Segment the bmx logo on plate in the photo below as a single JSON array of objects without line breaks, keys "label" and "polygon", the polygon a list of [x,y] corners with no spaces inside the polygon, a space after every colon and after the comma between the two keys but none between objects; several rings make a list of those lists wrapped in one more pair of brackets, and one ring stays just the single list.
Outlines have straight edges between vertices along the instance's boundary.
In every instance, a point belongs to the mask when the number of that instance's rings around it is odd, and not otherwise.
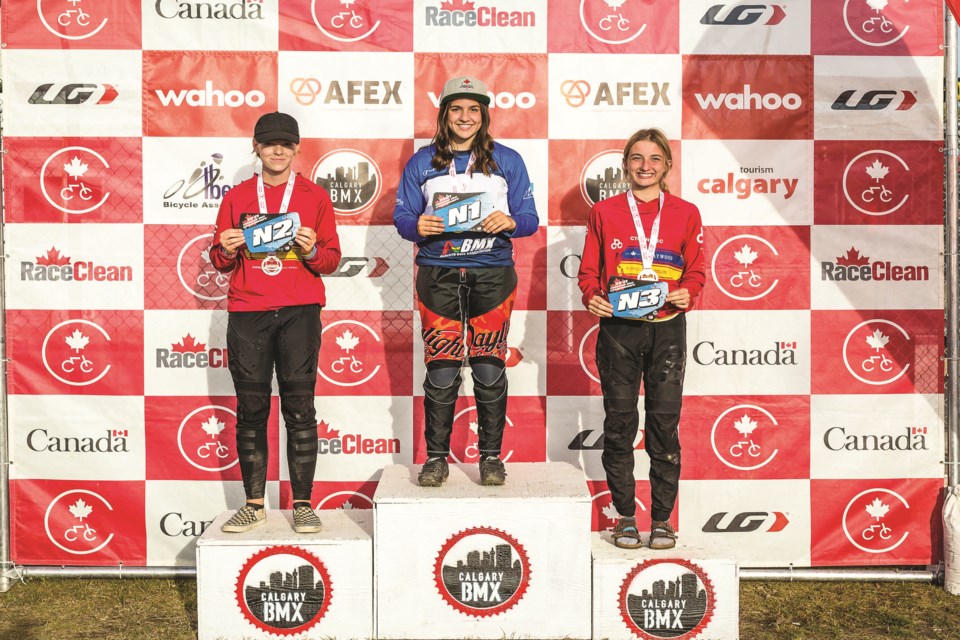
[{"label": "bmx logo on plate", "polygon": [[641,639],[658,639],[685,640],[694,638],[706,627],[713,615],[715,599],[713,586],[703,568],[693,562],[677,559],[663,560],[649,560],[636,565],[626,576],[621,586],[619,597],[619,607],[622,618],[629,632]]}]

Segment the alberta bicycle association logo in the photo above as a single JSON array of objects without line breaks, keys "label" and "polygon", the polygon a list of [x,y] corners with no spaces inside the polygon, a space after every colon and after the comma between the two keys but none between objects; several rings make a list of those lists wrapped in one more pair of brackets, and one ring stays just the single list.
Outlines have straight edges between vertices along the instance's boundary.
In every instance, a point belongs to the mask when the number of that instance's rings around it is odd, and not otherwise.
[{"label": "alberta bicycle association logo", "polygon": [[628,631],[638,638],[645,640],[692,640],[704,630],[713,616],[715,604],[714,588],[704,569],[693,562],[679,559],[664,559],[643,561],[628,572],[621,585],[618,604],[622,619]]},{"label": "alberta bicycle association logo", "polygon": [[456,611],[477,618],[498,615],[513,608],[523,597],[529,585],[531,570],[526,550],[513,536],[502,530],[488,527],[472,527],[459,532],[448,538],[437,554],[434,567],[435,585],[444,601]]},{"label": "alberta bicycle association logo", "polygon": [[46,159],[41,168],[39,177],[41,192],[48,203],[55,208],[64,213],[75,215],[90,213],[103,205],[111,195],[107,187],[110,165],[104,156],[92,149],[81,146],[68,146],[57,150]]},{"label": "alberta bicycle association logo", "polygon": [[303,548],[281,545],[265,548],[248,558],[242,567],[236,582],[235,600],[245,620],[257,629],[271,635],[284,636],[299,635],[315,627],[327,613],[334,592],[328,570],[320,558]]}]

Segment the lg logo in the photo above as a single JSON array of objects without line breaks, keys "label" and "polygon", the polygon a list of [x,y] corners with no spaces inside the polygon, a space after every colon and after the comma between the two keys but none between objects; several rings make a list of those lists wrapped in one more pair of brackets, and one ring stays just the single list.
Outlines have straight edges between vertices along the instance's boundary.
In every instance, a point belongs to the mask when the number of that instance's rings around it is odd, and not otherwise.
[{"label": "lg logo", "polygon": [[747,533],[759,530],[766,525],[764,532],[778,532],[784,529],[790,522],[783,512],[743,512],[737,514],[725,522],[728,512],[720,512],[713,515],[702,528],[702,532],[713,533]]},{"label": "lg logo", "polygon": [[767,16],[766,20],[760,24],[771,26],[779,24],[786,15],[784,8],[779,5],[753,4],[745,4],[743,5],[713,5],[701,18],[700,23],[707,25],[744,26],[758,23],[763,17]]},{"label": "lg logo", "polygon": [[[895,110],[904,111],[911,109],[917,101],[916,97],[914,92],[905,90],[882,90],[860,91],[851,89],[841,93],[831,106],[831,110],[881,110],[887,108],[899,98],[899,103]],[[856,98],[859,93],[859,99]]]},{"label": "lg logo", "polygon": [[115,100],[118,94],[115,88],[109,84],[75,83],[60,84],[54,83],[48,83],[39,86],[27,101],[31,104],[63,104],[70,105],[87,103],[96,104],[109,104]]}]

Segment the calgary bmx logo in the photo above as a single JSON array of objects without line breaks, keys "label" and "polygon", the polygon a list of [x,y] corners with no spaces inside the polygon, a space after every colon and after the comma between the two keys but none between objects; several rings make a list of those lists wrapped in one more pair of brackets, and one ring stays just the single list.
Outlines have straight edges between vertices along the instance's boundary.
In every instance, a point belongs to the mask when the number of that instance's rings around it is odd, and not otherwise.
[{"label": "calgary bmx logo", "polygon": [[207,405],[193,410],[181,421],[177,435],[177,443],[181,454],[188,463],[199,470],[207,472],[219,472],[230,468],[238,464],[238,457],[231,447],[236,442],[235,429],[236,415],[234,411],[220,405]]},{"label": "calgary bmx logo", "polygon": [[47,202],[56,209],[68,214],[77,215],[91,212],[102,206],[111,195],[105,186],[107,175],[110,165],[102,155],[91,149],[79,146],[68,146],[60,149],[49,156],[42,165],[39,176],[41,191]]},{"label": "calgary bmx logo", "polygon": [[351,149],[337,149],[321,157],[311,171],[310,180],[323,187],[329,193],[335,211],[338,215],[351,216],[364,212],[376,203],[381,193],[381,172],[375,160],[367,154]]},{"label": "calgary bmx logo", "polygon": [[87,386],[99,381],[110,371],[111,365],[107,363],[111,339],[108,333],[99,325],[91,321],[83,320],[68,320],[58,324],[47,333],[41,346],[41,356],[45,369],[58,381],[71,386]]},{"label": "calgary bmx logo", "polygon": [[619,606],[621,617],[630,633],[643,640],[690,640],[698,636],[709,623],[714,613],[715,599],[713,586],[702,567],[692,562],[679,559],[646,560],[635,566],[625,577],[620,589]]},{"label": "calgary bmx logo", "polygon": [[208,233],[197,236],[186,243],[179,253],[177,263],[177,275],[183,287],[192,295],[202,300],[217,301],[225,299],[228,294],[230,276],[215,270],[210,257],[210,253],[214,239],[214,233]]},{"label": "calgary bmx logo", "polygon": [[315,555],[300,547],[286,546],[272,546],[259,551],[246,561],[240,571],[236,584],[235,596],[237,605],[246,621],[256,628],[271,635],[284,636],[299,635],[315,627],[327,613],[333,593],[330,576],[323,562]]},{"label": "calgary bmx logo", "polygon": [[871,319],[860,323],[853,328],[845,338],[842,351],[844,363],[849,373],[863,383],[876,386],[892,383],[904,375],[910,367],[910,335],[899,325],[886,319]]},{"label": "calgary bmx logo", "polygon": [[590,36],[599,41],[608,44],[625,44],[634,40],[642,34],[647,25],[643,21],[643,13],[646,3],[635,0],[581,0],[579,10],[581,24]]},{"label": "calgary bmx logo", "polygon": [[857,155],[845,167],[842,183],[845,197],[848,203],[858,211],[866,215],[875,216],[885,216],[898,210],[905,204],[910,196],[908,183],[910,169],[906,162],[898,155],[881,149],[872,149]]},{"label": "calgary bmx logo", "polygon": [[44,527],[48,538],[55,546],[68,553],[75,555],[87,555],[99,551],[108,545],[115,535],[111,532],[106,532],[108,523],[103,515],[113,511],[113,507],[103,496],[88,490],[77,489],[70,491],[66,491],[57,496],[48,506],[44,516]]},{"label": "calgary bmx logo", "polygon": [[321,348],[319,363],[319,374],[326,381],[341,387],[357,387],[369,381],[381,370],[382,350],[382,342],[380,336],[372,329],[362,322],[351,320],[341,320],[325,326],[322,331]]},{"label": "calgary bmx logo", "polygon": [[743,301],[757,300],[769,295],[780,282],[775,276],[779,254],[775,246],[767,240],[757,235],[744,234],[732,237],[722,243],[714,253],[711,265],[711,275],[720,290],[730,298]]},{"label": "calgary bmx logo", "polygon": [[442,546],[436,558],[434,569],[436,587],[444,601],[456,611],[477,618],[497,615],[514,607],[522,598],[528,586],[531,572],[528,556],[523,546],[512,536],[502,530],[486,527],[473,527],[460,532],[450,537]]},{"label": "calgary bmx logo", "polygon": [[374,33],[381,23],[373,14],[375,4],[374,0],[313,0],[311,4],[311,11],[314,23],[321,32],[330,39],[342,42],[355,42],[365,39]]},{"label": "calgary bmx logo", "polygon": [[758,469],[770,463],[780,451],[764,444],[764,431],[778,427],[778,422],[771,413],[756,405],[740,404],[726,410],[715,420],[711,433],[711,445],[716,456],[722,463],[731,468],[743,471],[750,471]]},{"label": "calgary bmx logo", "polygon": [[629,187],[630,183],[628,177],[624,175],[622,163],[622,150],[608,149],[597,154],[588,160],[581,172],[580,179],[581,194],[588,205],[592,206],[599,201],[625,192]]},{"label": "calgary bmx logo", "polygon": [[881,47],[891,45],[905,36],[909,29],[909,13],[911,9],[907,0],[845,0],[843,10],[844,23],[851,36],[862,44],[873,47]]},{"label": "calgary bmx logo", "polygon": [[[460,411],[454,416],[453,425],[453,434],[451,444],[451,456],[456,463],[478,463],[480,459],[478,444],[478,431],[479,427],[476,414],[476,407],[471,406]],[[504,433],[506,441],[512,439],[514,422],[506,415]],[[514,453],[513,448],[503,450],[500,458],[505,462],[509,461]],[[459,455],[454,451],[463,451]]]},{"label": "calgary bmx logo", "polygon": [[93,36],[103,29],[109,20],[98,15],[96,4],[95,0],[37,0],[37,11],[42,24],[49,32],[58,37],[67,40],[82,40]]},{"label": "calgary bmx logo", "polygon": [[909,536],[907,529],[910,518],[910,506],[906,499],[894,491],[882,488],[871,488],[858,494],[847,504],[842,517],[842,526],[844,534],[850,543],[862,551],[875,554],[889,552],[900,546]]}]

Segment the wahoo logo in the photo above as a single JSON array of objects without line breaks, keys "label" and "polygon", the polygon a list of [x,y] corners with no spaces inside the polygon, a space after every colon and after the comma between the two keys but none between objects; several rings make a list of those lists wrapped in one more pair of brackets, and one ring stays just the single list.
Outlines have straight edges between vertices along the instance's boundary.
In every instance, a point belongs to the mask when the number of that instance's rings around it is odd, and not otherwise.
[{"label": "wahoo logo", "polygon": [[785,514],[781,512],[743,512],[737,514],[723,524],[729,512],[720,512],[713,515],[702,528],[702,532],[713,533],[747,533],[756,531],[769,524],[763,531],[767,532],[780,532],[790,523]]},{"label": "wahoo logo", "polygon": [[245,106],[252,107],[260,107],[265,104],[266,96],[262,91],[254,89],[245,93],[238,90],[229,90],[225,91],[213,88],[213,81],[207,80],[203,89],[184,89],[177,91],[172,90],[166,91],[158,89],[154,90],[162,106],[179,106],[184,105],[192,107],[229,107],[233,108]]},{"label": "wahoo logo", "polygon": [[446,256],[469,255],[491,251],[494,247],[495,237],[487,237],[489,238],[466,239],[458,241],[447,241],[444,246],[441,255]]},{"label": "wahoo logo", "polygon": [[742,26],[756,24],[765,16],[769,15],[762,25],[771,26],[779,24],[786,15],[784,8],[779,5],[755,4],[748,4],[740,5],[734,4],[732,5],[715,5],[709,8],[700,21],[701,24],[709,25]]},{"label": "wahoo logo", "polygon": [[762,94],[753,92],[749,84],[745,84],[741,93],[702,94],[698,93],[694,94],[701,108],[705,110],[710,109],[719,109],[721,106],[731,110],[775,110],[783,108],[790,110],[798,110],[802,105],[802,99],[797,93],[788,93],[784,95],[773,93]]},{"label": "wahoo logo", "polygon": [[92,104],[110,104],[118,97],[118,91],[110,84],[76,83],[59,84],[54,83],[39,85],[28,100],[28,104],[65,104],[70,105],[87,103]]},{"label": "wahoo logo", "polygon": [[[911,109],[917,101],[915,93],[907,90],[880,90],[860,91],[851,89],[841,93],[831,106],[831,110],[879,110],[886,109],[899,98],[899,102],[895,110],[904,111]],[[851,101],[859,94],[859,99],[855,102]]]}]

